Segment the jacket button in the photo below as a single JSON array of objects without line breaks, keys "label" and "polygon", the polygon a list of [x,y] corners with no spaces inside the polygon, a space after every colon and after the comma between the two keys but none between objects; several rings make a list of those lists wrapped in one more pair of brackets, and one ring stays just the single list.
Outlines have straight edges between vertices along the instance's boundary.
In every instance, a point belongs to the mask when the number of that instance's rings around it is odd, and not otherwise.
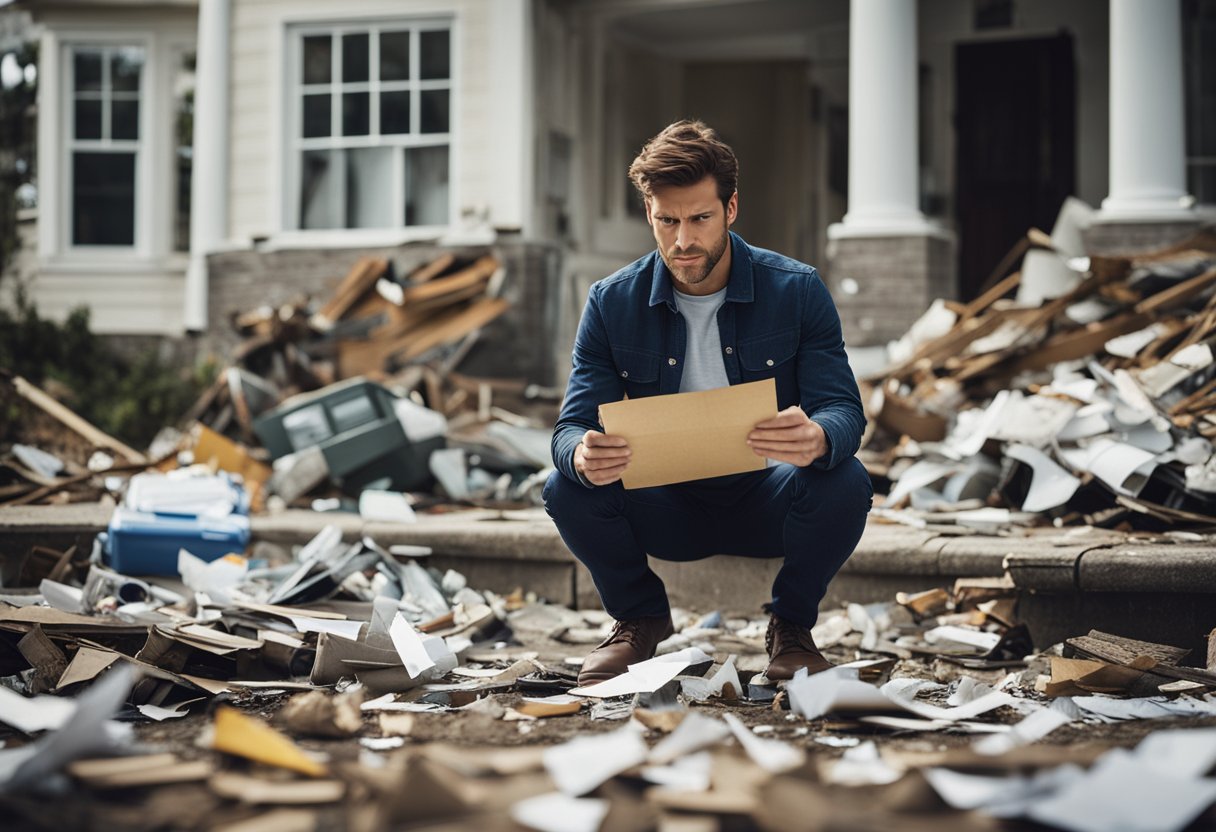
[{"label": "jacket button", "polygon": [[727,355],[733,354],[733,348],[728,346],[724,350]]},{"label": "jacket button", "polygon": [[766,360],[766,365],[770,367],[774,365],[774,361],[771,359]]},{"label": "jacket button", "polygon": [[623,378],[627,378],[628,376],[628,372],[626,371],[622,371],[619,375]]},{"label": "jacket button", "polygon": [[669,357],[668,362],[669,366],[674,366],[678,363],[677,362],[676,358],[672,357]]}]

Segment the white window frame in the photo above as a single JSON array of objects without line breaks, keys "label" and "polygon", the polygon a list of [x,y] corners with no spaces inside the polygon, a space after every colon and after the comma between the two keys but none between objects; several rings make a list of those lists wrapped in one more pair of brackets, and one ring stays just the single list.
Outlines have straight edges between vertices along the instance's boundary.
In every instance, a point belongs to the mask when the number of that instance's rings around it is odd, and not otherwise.
[{"label": "white window frame", "polygon": [[[154,149],[152,131],[155,94],[152,81],[158,77],[154,37],[149,33],[112,33],[98,32],[76,37],[65,36],[60,44],[58,62],[61,78],[58,90],[61,104],[59,112],[63,128],[59,142],[60,206],[57,215],[61,231],[59,251],[71,259],[129,259],[133,256],[144,258],[150,257],[153,234],[152,192]],[[139,91],[139,138],[135,140],[77,139],[75,135],[75,85],[73,56],[76,52],[101,50],[103,55],[120,48],[139,48],[143,54]],[[131,150],[135,152],[135,174],[134,237],[131,245],[78,245],[74,243],[73,152],[90,150]],[[108,60],[103,59],[103,77],[109,73]]]},{"label": "white window frame", "polygon": [[[406,229],[412,232],[440,232],[453,225],[457,215],[456,157],[458,112],[458,64],[456,22],[452,17],[411,18],[285,23],[284,130],[283,176],[285,200],[280,212],[281,227],[290,234],[329,235],[356,235]],[[386,225],[373,227],[309,229],[301,228],[301,158],[304,151],[392,147],[391,215]],[[446,146],[448,150],[448,214],[445,225],[405,225],[405,149]],[[369,66],[379,68],[379,33],[410,31],[410,78],[405,81],[380,82],[377,71],[365,82],[340,84],[343,35],[369,34]],[[421,91],[447,88],[449,96],[449,130],[445,133],[379,134],[379,93],[393,91],[410,91],[411,125],[421,126]],[[449,38],[449,72],[447,80],[422,80],[420,76],[420,32],[445,31]],[[323,34],[332,38],[331,80],[328,84],[304,85],[302,76],[304,38]],[[336,98],[331,110],[330,136],[314,138],[302,138],[303,96],[308,91],[329,91]],[[341,136],[342,92],[369,92],[369,134],[365,136]]]}]

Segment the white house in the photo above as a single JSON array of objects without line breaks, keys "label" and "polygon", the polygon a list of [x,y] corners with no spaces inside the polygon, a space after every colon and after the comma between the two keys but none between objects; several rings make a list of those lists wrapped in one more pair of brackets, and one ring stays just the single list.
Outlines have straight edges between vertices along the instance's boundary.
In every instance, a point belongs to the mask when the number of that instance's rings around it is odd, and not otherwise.
[{"label": "white house", "polygon": [[[559,330],[568,330],[588,283],[645,252],[653,244],[624,171],[643,140],[678,117],[700,117],[719,129],[741,157],[741,234],[821,267],[834,290],[852,342],[881,341],[898,334],[938,293],[971,297],[1009,246],[1033,224],[1048,229],[1064,197],[1073,194],[1101,209],[1093,247],[1168,241],[1203,221],[1216,197],[1216,0],[536,0],[105,0],[18,0],[43,26],[40,76],[37,265],[34,298],[51,315],[87,302],[98,332],[176,335],[216,326],[218,273],[234,252],[384,249],[420,240],[511,240],[557,251]],[[292,274],[258,266],[268,297],[291,289]]]}]

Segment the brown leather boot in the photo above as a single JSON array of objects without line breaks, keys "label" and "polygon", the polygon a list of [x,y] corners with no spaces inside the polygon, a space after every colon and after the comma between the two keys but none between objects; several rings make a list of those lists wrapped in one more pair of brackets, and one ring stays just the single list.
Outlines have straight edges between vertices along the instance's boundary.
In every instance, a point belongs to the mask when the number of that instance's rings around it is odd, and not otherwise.
[{"label": "brown leather boot", "polygon": [[586,686],[611,679],[626,672],[629,665],[652,658],[659,643],[673,634],[674,628],[670,615],[662,617],[649,617],[616,622],[609,636],[586,657],[577,679],[580,686]]},{"label": "brown leather boot", "polygon": [[796,670],[803,667],[807,668],[809,674],[815,674],[831,668],[833,664],[824,657],[816,646],[809,630],[775,615],[771,615],[765,639],[766,648],[770,658],[770,662],[765,672],[767,678],[774,681],[792,679]]}]

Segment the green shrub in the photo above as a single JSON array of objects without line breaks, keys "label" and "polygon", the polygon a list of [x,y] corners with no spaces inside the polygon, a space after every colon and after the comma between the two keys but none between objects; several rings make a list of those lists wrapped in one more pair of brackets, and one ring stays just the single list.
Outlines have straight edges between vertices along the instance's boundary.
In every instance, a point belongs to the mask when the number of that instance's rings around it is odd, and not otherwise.
[{"label": "green shrub", "polygon": [[129,361],[89,329],[89,313],[86,307],[76,308],[62,324],[40,318],[34,305],[18,290],[14,311],[0,309],[0,367],[41,386],[54,381],[56,392],[65,387],[69,393],[63,402],[102,430],[135,447],[144,448],[163,425],[175,425],[216,376],[217,367],[210,362],[184,368],[168,365],[153,351],[146,351]]}]

